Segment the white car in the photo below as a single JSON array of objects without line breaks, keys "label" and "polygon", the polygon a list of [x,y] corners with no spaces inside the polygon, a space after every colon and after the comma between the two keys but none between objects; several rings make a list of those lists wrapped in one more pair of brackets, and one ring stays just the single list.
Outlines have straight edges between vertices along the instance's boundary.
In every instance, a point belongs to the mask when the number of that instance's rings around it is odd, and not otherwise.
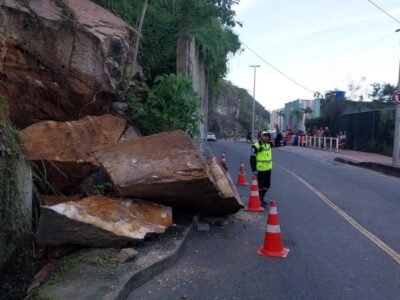
[{"label": "white car", "polygon": [[211,132],[209,132],[208,131],[206,140],[209,141],[216,141],[216,137],[215,133]]}]

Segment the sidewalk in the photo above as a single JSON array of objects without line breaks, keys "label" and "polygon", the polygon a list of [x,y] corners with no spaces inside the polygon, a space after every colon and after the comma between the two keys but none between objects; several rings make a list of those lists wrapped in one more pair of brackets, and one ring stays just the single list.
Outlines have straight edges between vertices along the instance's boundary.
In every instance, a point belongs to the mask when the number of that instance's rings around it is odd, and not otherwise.
[{"label": "sidewalk", "polygon": [[329,151],[303,147],[293,146],[285,146],[278,149],[283,149],[287,151],[298,153],[304,153],[304,154],[323,159],[333,160],[337,162],[344,163],[356,166],[365,168],[383,173],[391,176],[400,177],[400,168],[392,166],[392,158],[390,157],[378,154],[349,150],[341,150],[338,152],[331,152]]}]

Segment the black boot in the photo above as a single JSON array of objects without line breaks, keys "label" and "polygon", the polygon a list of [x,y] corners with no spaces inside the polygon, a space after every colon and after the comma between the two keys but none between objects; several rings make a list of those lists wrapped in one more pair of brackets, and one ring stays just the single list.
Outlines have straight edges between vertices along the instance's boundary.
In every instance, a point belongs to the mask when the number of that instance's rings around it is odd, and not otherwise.
[{"label": "black boot", "polygon": [[268,202],[264,200],[265,194],[266,196],[267,191],[266,189],[262,189],[259,194],[260,198],[261,206],[265,207],[268,206]]}]

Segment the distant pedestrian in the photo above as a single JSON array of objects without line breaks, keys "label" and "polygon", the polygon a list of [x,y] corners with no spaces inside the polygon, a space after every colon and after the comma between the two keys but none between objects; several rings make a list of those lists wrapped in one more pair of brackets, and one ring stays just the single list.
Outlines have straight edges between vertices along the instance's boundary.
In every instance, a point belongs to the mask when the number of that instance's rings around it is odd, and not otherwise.
[{"label": "distant pedestrian", "polygon": [[270,133],[266,131],[262,131],[260,136],[260,140],[256,143],[251,146],[252,153],[250,158],[250,162],[253,174],[257,176],[258,185],[261,204],[264,208],[269,203],[265,201],[264,198],[271,184],[272,157],[272,153],[270,141],[271,137]]},{"label": "distant pedestrian", "polygon": [[330,131],[328,127],[326,126],[324,130],[323,135],[325,137],[330,137]]},{"label": "distant pedestrian", "polygon": [[344,131],[340,131],[339,134],[338,139],[339,137],[339,148],[343,150],[347,149],[346,148],[346,132]]},{"label": "distant pedestrian", "polygon": [[249,130],[246,137],[246,142],[251,142],[251,133]]}]

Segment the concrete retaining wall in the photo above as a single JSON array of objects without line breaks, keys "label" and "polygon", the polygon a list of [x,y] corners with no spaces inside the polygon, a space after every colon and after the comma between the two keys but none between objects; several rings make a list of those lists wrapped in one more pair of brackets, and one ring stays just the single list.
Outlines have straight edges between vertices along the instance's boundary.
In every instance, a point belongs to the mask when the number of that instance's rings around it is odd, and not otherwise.
[{"label": "concrete retaining wall", "polygon": [[195,40],[192,36],[186,35],[182,35],[178,37],[177,46],[177,73],[187,77],[191,79],[194,91],[200,96],[200,113],[202,117],[202,120],[199,126],[200,138],[205,139],[207,134],[208,114],[208,84],[206,75],[204,62],[201,57],[198,48],[196,47]]}]

